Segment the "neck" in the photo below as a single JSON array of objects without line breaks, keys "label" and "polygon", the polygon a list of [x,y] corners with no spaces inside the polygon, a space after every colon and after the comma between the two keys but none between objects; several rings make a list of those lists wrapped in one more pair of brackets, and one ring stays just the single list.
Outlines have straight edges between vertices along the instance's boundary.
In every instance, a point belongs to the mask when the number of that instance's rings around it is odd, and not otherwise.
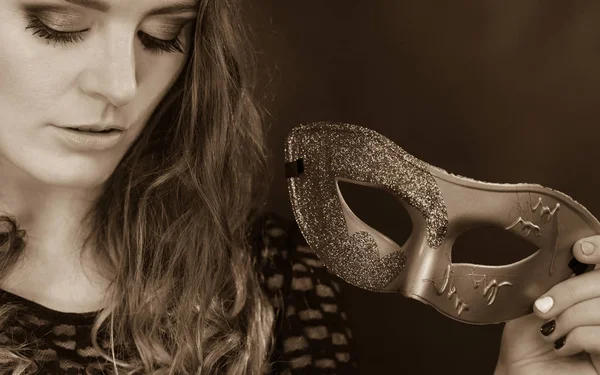
[{"label": "neck", "polygon": [[26,231],[26,246],[23,254],[12,270],[2,277],[0,287],[6,290],[32,299],[59,310],[66,306],[77,304],[83,310],[89,309],[96,304],[108,282],[99,272],[93,258],[94,252],[86,250],[81,258],[85,229],[82,224],[85,215],[94,203],[100,192],[99,188],[85,188],[69,186],[54,186],[45,184],[16,168],[0,163],[0,174],[2,181],[0,188],[0,215],[8,214],[16,219],[19,228]]}]

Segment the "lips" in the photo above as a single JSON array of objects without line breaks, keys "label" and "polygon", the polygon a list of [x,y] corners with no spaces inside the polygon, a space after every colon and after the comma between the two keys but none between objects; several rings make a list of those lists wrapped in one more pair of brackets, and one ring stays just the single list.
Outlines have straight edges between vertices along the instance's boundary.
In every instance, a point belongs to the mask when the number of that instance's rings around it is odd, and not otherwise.
[{"label": "lips", "polygon": [[64,128],[74,130],[81,132],[96,133],[107,133],[124,131],[125,129],[117,125],[109,124],[93,124],[91,125],[85,125],[65,126],[61,126]]},{"label": "lips", "polygon": [[54,126],[56,138],[59,144],[73,151],[82,152],[106,151],[115,148],[123,141],[125,132],[124,130],[97,129],[101,131],[81,130],[77,130],[77,126],[72,127],[58,126]]}]

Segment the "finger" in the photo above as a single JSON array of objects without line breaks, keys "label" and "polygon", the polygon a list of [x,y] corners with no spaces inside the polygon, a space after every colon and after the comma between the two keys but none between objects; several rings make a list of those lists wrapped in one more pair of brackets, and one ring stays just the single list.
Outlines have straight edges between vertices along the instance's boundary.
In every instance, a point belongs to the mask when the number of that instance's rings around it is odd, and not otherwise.
[{"label": "finger", "polygon": [[600,235],[595,235],[597,236],[593,236],[578,240],[572,247],[573,254],[578,261],[585,264],[600,264]]},{"label": "finger", "polygon": [[600,326],[600,298],[593,298],[576,304],[568,308],[554,319],[545,322],[540,328],[540,332],[546,341],[553,342],[564,336],[577,327],[586,326]]},{"label": "finger", "polygon": [[541,318],[549,320],[555,317],[570,307],[580,302],[593,298],[600,297],[600,270],[594,270],[587,273],[567,279],[551,288],[549,291],[535,301],[534,306],[534,312]]},{"label": "finger", "polygon": [[600,326],[582,326],[574,329],[554,343],[555,352],[561,356],[570,356],[582,352],[586,352],[595,355],[600,354]]}]

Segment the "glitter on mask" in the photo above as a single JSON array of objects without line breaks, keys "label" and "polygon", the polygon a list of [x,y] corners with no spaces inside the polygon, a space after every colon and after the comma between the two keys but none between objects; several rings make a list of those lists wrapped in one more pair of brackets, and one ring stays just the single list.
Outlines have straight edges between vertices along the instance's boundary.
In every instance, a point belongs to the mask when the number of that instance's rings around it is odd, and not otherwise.
[{"label": "glitter on mask", "polygon": [[403,200],[420,211],[425,219],[428,244],[433,250],[442,244],[448,227],[448,218],[443,198],[434,178],[424,163],[406,152],[392,141],[372,130],[354,125],[320,122],[297,126],[288,134],[285,147],[285,162],[290,163],[302,159],[303,172],[296,175],[288,175],[288,189],[296,220],[306,240],[328,268],[334,273],[353,285],[370,290],[380,290],[390,283],[403,269],[407,258],[403,249],[381,257],[374,237],[366,231],[360,231],[349,235],[337,189],[336,178],[367,183],[389,190]]}]

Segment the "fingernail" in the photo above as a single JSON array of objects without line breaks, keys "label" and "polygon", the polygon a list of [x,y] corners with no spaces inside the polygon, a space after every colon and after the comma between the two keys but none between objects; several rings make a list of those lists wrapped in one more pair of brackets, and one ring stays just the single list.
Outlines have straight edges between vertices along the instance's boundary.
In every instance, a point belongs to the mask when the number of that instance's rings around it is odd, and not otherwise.
[{"label": "fingernail", "polygon": [[565,343],[566,339],[566,337],[562,337],[554,342],[554,348],[558,350],[559,349],[563,347]]},{"label": "fingernail", "polygon": [[548,296],[546,296],[535,301],[535,305],[538,310],[543,313],[545,313],[549,311],[552,307],[554,302],[552,298]]},{"label": "fingernail", "polygon": [[587,256],[591,255],[594,252],[595,248],[594,244],[591,243],[586,241],[582,241],[580,245],[582,253]]},{"label": "fingernail", "polygon": [[544,336],[548,336],[553,332],[554,332],[556,326],[555,321],[556,320],[552,320],[548,322],[547,322],[541,326],[541,332]]}]

